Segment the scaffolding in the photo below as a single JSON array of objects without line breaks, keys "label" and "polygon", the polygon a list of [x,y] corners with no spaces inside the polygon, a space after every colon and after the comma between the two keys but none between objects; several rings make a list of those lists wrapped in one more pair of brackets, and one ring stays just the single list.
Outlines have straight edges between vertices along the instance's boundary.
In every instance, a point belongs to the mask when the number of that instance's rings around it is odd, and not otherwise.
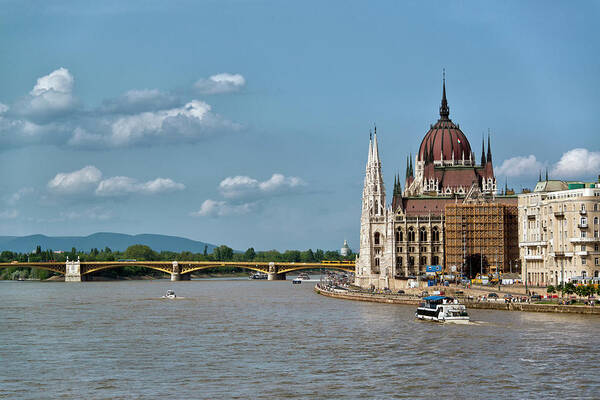
[{"label": "scaffolding", "polygon": [[487,268],[480,267],[483,274],[505,273],[509,271],[509,265],[519,257],[518,244],[518,211],[517,206],[495,203],[457,204],[445,205],[445,271],[467,272],[465,268],[466,259],[476,256],[481,258],[481,264],[488,264]]}]

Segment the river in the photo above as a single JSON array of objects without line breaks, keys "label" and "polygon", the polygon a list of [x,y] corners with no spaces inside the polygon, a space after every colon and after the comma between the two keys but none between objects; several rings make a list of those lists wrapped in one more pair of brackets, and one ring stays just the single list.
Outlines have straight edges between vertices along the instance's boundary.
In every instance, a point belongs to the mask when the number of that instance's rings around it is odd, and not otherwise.
[{"label": "river", "polygon": [[[600,318],[592,316],[471,310],[472,325],[444,325],[414,320],[414,307],[338,300],[317,295],[312,290],[314,283],[293,285],[289,282],[233,280],[83,282],[79,283],[41,282],[0,282],[0,399],[239,399],[478,398],[600,398],[600,360],[598,353]],[[159,299],[171,287],[180,298],[173,300]]]}]

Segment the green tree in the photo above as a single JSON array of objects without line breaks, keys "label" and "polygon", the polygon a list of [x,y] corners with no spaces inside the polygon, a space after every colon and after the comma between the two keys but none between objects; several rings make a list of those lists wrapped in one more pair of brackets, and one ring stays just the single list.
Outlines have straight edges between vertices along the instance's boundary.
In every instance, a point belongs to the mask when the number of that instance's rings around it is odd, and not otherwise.
[{"label": "green tree", "polygon": [[548,285],[546,289],[546,290],[548,294],[552,294],[556,292],[556,288],[552,285]]},{"label": "green tree", "polygon": [[253,247],[251,247],[247,249],[244,255],[244,257],[246,261],[253,261],[256,256],[256,253]]},{"label": "green tree", "polygon": [[136,245],[129,246],[124,253],[124,257],[127,259],[132,259],[149,261],[158,260],[157,254],[149,246],[138,244],[134,244]]},{"label": "green tree", "polygon": [[574,284],[571,282],[569,282],[564,285],[564,289],[563,290],[565,294],[569,295],[575,293],[576,288]]},{"label": "green tree", "polygon": [[233,255],[233,250],[227,246],[225,245],[221,245],[213,250],[213,256],[215,260],[222,261],[228,261],[232,259]]},{"label": "green tree", "polygon": [[208,247],[206,244],[204,247],[203,256],[205,256],[205,258],[208,254]]}]

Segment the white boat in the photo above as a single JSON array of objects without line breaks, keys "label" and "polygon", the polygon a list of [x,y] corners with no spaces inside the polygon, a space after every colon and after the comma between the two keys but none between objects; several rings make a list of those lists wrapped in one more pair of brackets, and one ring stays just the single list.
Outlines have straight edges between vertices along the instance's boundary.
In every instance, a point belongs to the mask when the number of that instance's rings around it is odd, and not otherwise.
[{"label": "white boat", "polygon": [[459,303],[456,299],[449,297],[436,295],[438,296],[432,296],[424,297],[425,303],[422,303],[416,310],[415,317],[422,320],[427,320],[439,322],[468,323],[470,319],[465,306]]},{"label": "white boat", "polygon": [[295,278],[292,280],[292,284],[300,284],[302,283],[302,279],[296,278]]},{"label": "white boat", "polygon": [[167,290],[166,295],[163,296],[163,298],[174,299],[176,298],[176,294],[175,294],[174,290]]},{"label": "white boat", "polygon": [[310,280],[310,276],[306,273],[302,272],[303,273],[299,273],[296,279],[301,280]]},{"label": "white boat", "polygon": [[254,272],[256,273],[252,273],[249,277],[250,280],[264,280],[268,278],[268,276],[266,273],[258,272]]}]

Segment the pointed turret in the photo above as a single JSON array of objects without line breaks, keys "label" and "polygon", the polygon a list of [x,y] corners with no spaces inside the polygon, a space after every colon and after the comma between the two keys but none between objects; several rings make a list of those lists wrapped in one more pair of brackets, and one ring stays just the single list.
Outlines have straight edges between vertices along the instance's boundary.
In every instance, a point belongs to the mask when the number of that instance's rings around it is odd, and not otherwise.
[{"label": "pointed turret", "polygon": [[376,130],[374,134],[370,134],[369,151],[366,168],[363,195],[363,213],[366,213],[370,215],[380,215],[384,212],[385,204],[385,191],[381,169],[381,163],[379,158],[377,136]]},{"label": "pointed turret", "polygon": [[484,166],[486,161],[485,148],[485,142],[483,136],[482,139],[482,148],[481,161],[481,165]]},{"label": "pointed turret", "polygon": [[486,162],[490,163],[492,162],[491,145],[490,138],[490,134],[488,130],[488,141],[487,158]]},{"label": "pointed turret", "polygon": [[548,168],[546,168],[545,176],[545,180],[547,181],[549,180],[548,175]]},{"label": "pointed turret", "polygon": [[445,120],[449,119],[449,108],[448,103],[446,98],[445,79],[445,68],[443,71],[443,92],[441,104],[440,109],[440,116],[442,120]]},{"label": "pointed turret", "polygon": [[541,182],[542,181],[541,176],[541,169],[539,172],[538,182]]}]

